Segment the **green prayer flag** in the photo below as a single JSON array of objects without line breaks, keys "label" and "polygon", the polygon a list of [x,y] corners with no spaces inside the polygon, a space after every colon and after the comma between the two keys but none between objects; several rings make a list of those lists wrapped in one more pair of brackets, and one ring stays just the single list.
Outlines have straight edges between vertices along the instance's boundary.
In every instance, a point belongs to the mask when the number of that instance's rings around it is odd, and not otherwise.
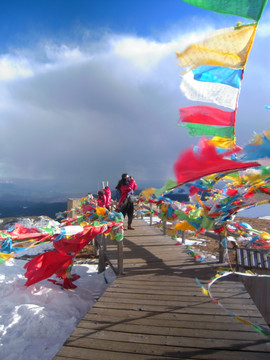
[{"label": "green prayer flag", "polygon": [[173,188],[177,185],[177,182],[176,181],[172,179],[168,179],[162,188],[158,189],[155,189],[154,193],[157,197]]},{"label": "green prayer flag", "polygon": [[234,126],[221,126],[209,125],[193,123],[185,123],[180,125],[183,126],[187,128],[190,136],[204,136],[202,135],[208,136],[217,136],[225,138],[229,138],[233,139],[235,135],[234,134],[234,130],[235,130]]},{"label": "green prayer flag", "polygon": [[252,19],[258,22],[266,5],[268,0],[229,0],[231,1],[225,0],[182,0],[185,2],[195,6],[220,13],[226,14],[237,15],[246,18]]},{"label": "green prayer flag", "polygon": [[122,241],[124,236],[122,235],[124,234],[118,233],[115,235],[115,240],[118,242]]}]

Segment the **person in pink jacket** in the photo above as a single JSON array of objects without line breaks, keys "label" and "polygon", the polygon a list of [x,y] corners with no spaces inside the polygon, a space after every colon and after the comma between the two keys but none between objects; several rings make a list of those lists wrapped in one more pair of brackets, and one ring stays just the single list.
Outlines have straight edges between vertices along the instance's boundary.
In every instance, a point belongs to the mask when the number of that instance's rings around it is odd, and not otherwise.
[{"label": "person in pink jacket", "polygon": [[128,220],[128,229],[133,230],[135,230],[134,229],[131,224],[132,224],[134,208],[133,202],[131,196],[137,188],[137,186],[136,182],[133,177],[129,177],[128,174],[122,174],[121,180],[119,181],[117,187],[116,185],[116,189],[120,194],[120,199],[118,203],[118,210],[123,213],[124,219],[127,214]]},{"label": "person in pink jacket", "polygon": [[105,207],[109,210],[110,210],[111,200],[111,191],[109,187],[110,186],[106,186],[103,191],[105,196]]}]

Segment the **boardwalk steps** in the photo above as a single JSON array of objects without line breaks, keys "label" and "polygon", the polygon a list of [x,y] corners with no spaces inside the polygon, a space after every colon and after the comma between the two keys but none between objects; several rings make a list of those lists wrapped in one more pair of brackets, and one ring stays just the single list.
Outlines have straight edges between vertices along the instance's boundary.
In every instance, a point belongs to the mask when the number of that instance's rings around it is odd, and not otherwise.
[{"label": "boardwalk steps", "polygon": [[[270,359],[270,339],[254,331],[252,327],[237,321],[203,295],[195,280],[197,276],[205,285],[216,272],[217,264],[194,263],[193,258],[189,257],[182,246],[175,246],[172,240],[141,220],[134,220],[136,231],[126,231],[124,242],[124,275],[117,278],[79,323],[53,360],[68,359],[120,360],[185,359],[245,360]],[[228,310],[250,321],[268,327],[239,278],[232,277],[217,282],[213,287],[214,294]],[[115,243],[107,246],[111,256],[116,254]]]}]

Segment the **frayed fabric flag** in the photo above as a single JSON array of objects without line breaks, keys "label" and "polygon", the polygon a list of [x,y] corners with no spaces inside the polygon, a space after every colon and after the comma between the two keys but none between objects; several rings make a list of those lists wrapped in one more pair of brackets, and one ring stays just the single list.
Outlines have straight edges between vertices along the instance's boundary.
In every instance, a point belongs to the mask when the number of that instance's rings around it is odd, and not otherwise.
[{"label": "frayed fabric flag", "polygon": [[198,7],[216,12],[225,14],[238,15],[247,18],[252,19],[258,22],[261,16],[266,5],[268,0],[229,0],[231,1],[225,0],[182,0],[185,2]]},{"label": "frayed fabric flag", "polygon": [[179,65],[186,68],[186,70],[190,70],[202,65],[207,65],[222,66],[234,69],[242,69],[244,68],[253,43],[257,27],[254,23],[250,25],[241,25],[216,31],[212,36],[196,44],[192,44],[181,53],[176,53],[179,60]]},{"label": "frayed fabric flag", "polygon": [[214,146],[205,139],[203,138],[198,145],[199,150],[195,153],[192,147],[181,153],[178,159],[174,165],[174,170],[176,179],[179,185],[189,182],[194,181],[207,175],[213,174],[222,173],[232,172],[236,170],[243,170],[252,167],[260,166],[260,164],[256,162],[249,162],[245,163],[227,159],[223,158],[232,154],[233,150],[228,151],[225,153],[218,154]]},{"label": "frayed fabric flag", "polygon": [[195,101],[214,103],[221,106],[229,108],[234,110],[237,106],[241,85],[241,81],[243,74],[243,70],[238,70],[222,67],[202,65],[183,75],[182,81],[180,87],[181,90],[188,99]]},{"label": "frayed fabric flag", "polygon": [[190,136],[200,136],[204,135],[209,136],[216,136],[234,139],[234,129],[236,117],[236,111],[225,111],[217,108],[206,106],[190,106],[192,107],[179,108],[180,116],[179,122],[188,129]]},{"label": "frayed fabric flag", "polygon": [[221,149],[233,149],[231,148],[235,147],[235,139],[226,138],[215,136],[210,140],[209,140],[216,148]]}]

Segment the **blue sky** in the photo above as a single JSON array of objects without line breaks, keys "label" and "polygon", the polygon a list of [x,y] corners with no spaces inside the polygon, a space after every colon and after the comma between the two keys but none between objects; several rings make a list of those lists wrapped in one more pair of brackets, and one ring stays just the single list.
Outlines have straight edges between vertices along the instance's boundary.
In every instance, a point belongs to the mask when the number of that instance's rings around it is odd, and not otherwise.
[{"label": "blue sky", "polygon": [[173,24],[177,24],[191,14],[206,14],[210,16],[209,12],[193,7],[179,0],[139,0],[135,1],[127,0],[98,0],[100,1],[86,0],[0,0],[0,37],[2,50],[15,45],[17,46],[26,45],[30,42],[35,42],[45,37],[57,37],[65,41],[69,36],[73,40],[79,40],[79,35],[78,33],[80,29],[100,29],[100,32],[105,31],[120,33],[132,33],[138,36],[148,36],[165,30]]},{"label": "blue sky", "polygon": [[[60,190],[63,183],[79,192],[97,191],[97,184],[106,179],[113,188],[124,171],[136,177],[139,187],[160,186],[169,178],[173,178],[173,165],[180,151],[197,142],[199,138],[190,138],[185,129],[177,126],[179,108],[194,104],[186,99],[179,89],[181,78],[175,52],[181,51],[207,33],[220,28],[232,26],[238,21],[249,22],[238,17],[222,15],[193,7],[179,0],[104,1],[76,0],[0,0],[0,129],[2,136],[0,147],[0,178],[48,179],[57,181]],[[270,112],[264,109],[264,105],[270,105],[269,72],[270,54],[268,50],[270,37],[270,15],[268,4],[262,17],[252,50],[248,61],[240,95],[236,132],[239,145],[247,144],[254,131],[260,132],[269,127]]]}]

